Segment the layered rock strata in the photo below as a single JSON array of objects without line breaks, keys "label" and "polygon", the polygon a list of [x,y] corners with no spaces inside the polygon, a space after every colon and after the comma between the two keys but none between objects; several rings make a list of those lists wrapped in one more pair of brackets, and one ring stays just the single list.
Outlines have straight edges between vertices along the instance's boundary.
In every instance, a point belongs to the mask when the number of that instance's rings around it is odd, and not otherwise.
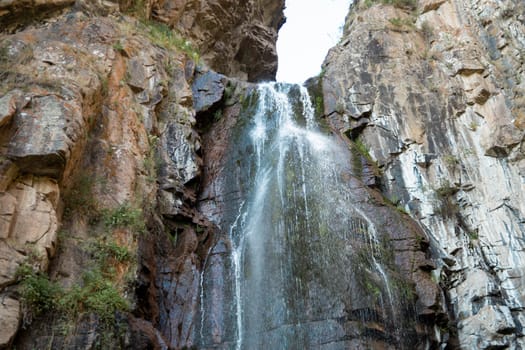
[{"label": "layered rock strata", "polygon": [[450,328],[450,334],[457,334],[459,343],[454,346],[466,349],[521,348],[524,344],[522,328],[524,323],[523,264],[523,152],[523,53],[525,49],[523,3],[519,1],[438,1],[428,0],[411,7],[411,2],[399,2],[400,7],[357,1],[347,19],[343,39],[330,52],[324,64],[323,87],[326,117],[339,131],[363,143],[382,170],[381,187],[393,202],[399,203],[416,219],[430,236],[435,255],[440,261],[439,281],[446,291],[451,314],[457,325]]},{"label": "layered rock strata", "polygon": [[[0,75],[2,79],[0,94],[0,249],[1,327],[0,348],[10,348],[21,325],[15,347],[24,348],[180,348],[192,345],[200,267],[215,227],[196,210],[196,197],[203,166],[200,137],[196,130],[195,111],[205,110],[207,83],[200,87],[198,78],[193,93],[191,88],[197,60],[229,74],[252,80],[273,79],[277,65],[275,47],[277,30],[283,22],[283,2],[247,1],[240,8],[233,2],[116,1],[96,2],[80,1],[5,1],[0,4],[0,21],[4,33],[0,39]],[[115,334],[97,314],[68,315],[39,314],[21,301],[21,272],[28,266],[38,277],[50,272],[50,278],[67,291],[86,285],[85,274],[93,269],[105,269],[93,247],[114,247],[133,256],[124,263],[114,261],[111,282],[127,298],[133,313],[117,313],[115,321],[119,329]],[[252,53],[266,59],[250,63]],[[193,94],[204,106],[193,105]],[[59,331],[66,322],[69,331]],[[131,225],[130,217],[140,220]]]},{"label": "layered rock strata", "polygon": [[113,14],[117,16],[123,13],[138,17],[145,21],[153,20],[165,24],[179,32],[187,42],[197,49],[201,57],[212,69],[227,75],[251,81],[274,80],[277,69],[277,57],[276,48],[277,32],[285,20],[283,13],[285,0],[251,0],[242,2],[227,0],[202,1],[198,0],[118,0],[100,1],[78,0],[61,0],[17,1],[7,0],[0,3],[0,28],[5,28],[1,31],[17,31],[34,22],[51,20],[58,14],[75,10],[102,15]]}]

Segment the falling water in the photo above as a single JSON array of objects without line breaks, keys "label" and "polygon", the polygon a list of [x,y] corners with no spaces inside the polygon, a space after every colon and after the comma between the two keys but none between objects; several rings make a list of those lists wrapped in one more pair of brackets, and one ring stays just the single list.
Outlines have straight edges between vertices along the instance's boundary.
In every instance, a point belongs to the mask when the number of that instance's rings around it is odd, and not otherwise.
[{"label": "falling water", "polygon": [[324,134],[320,125],[316,122],[311,101],[306,88],[296,85],[273,83],[260,84],[255,94],[256,104],[246,112],[247,122],[238,123],[239,130],[230,159],[242,170],[241,179],[229,180],[244,189],[241,200],[231,203],[228,241],[231,245],[229,259],[230,272],[225,275],[231,286],[203,286],[205,296],[225,295],[224,305],[220,305],[223,314],[230,314],[230,325],[221,327],[211,321],[218,307],[201,298],[201,329],[199,343],[202,348],[215,348],[220,344],[229,344],[218,348],[239,349],[267,349],[312,348],[344,338],[346,330],[341,320],[353,317],[348,315],[349,310],[360,310],[361,320],[387,323],[387,319],[396,317],[397,296],[384,263],[385,246],[374,224],[357,205],[358,201],[349,184],[351,170],[349,149],[334,137]]}]

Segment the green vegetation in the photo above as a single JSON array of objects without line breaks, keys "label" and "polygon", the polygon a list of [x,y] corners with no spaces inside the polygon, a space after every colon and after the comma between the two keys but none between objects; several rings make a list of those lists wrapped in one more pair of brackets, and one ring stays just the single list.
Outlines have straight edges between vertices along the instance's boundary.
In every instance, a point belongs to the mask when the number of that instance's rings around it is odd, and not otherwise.
[{"label": "green vegetation", "polygon": [[364,0],[363,4],[364,4],[365,7],[370,7],[374,5],[375,4],[379,3],[387,5],[391,5],[398,8],[404,9],[415,10],[417,7],[417,0]]},{"label": "green vegetation", "polygon": [[366,162],[371,168],[373,170],[374,176],[379,177],[381,176],[381,170],[376,161],[372,157],[369,152],[368,147],[359,139],[354,139],[351,146],[353,171],[354,175],[358,177],[362,175],[363,165],[363,157]]},{"label": "green vegetation", "polygon": [[389,19],[389,22],[393,25],[397,27],[405,27],[414,28],[414,18],[408,18],[402,19],[398,17],[393,18]]},{"label": "green vegetation", "polygon": [[397,210],[399,213],[408,215],[409,214],[406,210],[402,203],[401,204],[401,199],[400,199],[395,195],[394,194],[391,198],[385,196],[383,197],[385,201],[385,202]]},{"label": "green vegetation", "polygon": [[459,159],[454,155],[450,154],[448,155],[444,155],[442,158],[446,165],[450,167],[455,167],[460,164],[460,163]]},{"label": "green vegetation", "polygon": [[141,209],[132,207],[129,203],[123,203],[123,204],[114,209],[104,209],[102,212],[102,218],[104,223],[106,227],[111,228],[127,228],[137,233],[144,233],[146,230],[145,222],[143,213]]},{"label": "green vegetation", "polygon": [[315,99],[315,107],[314,105],[315,110],[315,114],[318,116],[322,116],[324,113],[324,101],[322,96],[316,96]]},{"label": "green vegetation", "polygon": [[165,24],[153,21],[142,21],[145,31],[148,36],[153,43],[164,48],[184,52],[195,61],[198,62],[200,56],[196,49],[192,46],[191,42],[173,30]]},{"label": "green vegetation", "polygon": [[94,265],[83,274],[81,283],[75,285],[69,289],[65,289],[56,282],[50,280],[48,276],[40,271],[36,271],[28,264],[21,265],[17,271],[17,275],[20,282],[20,296],[28,319],[46,312],[54,312],[59,316],[71,319],[85,313],[96,313],[105,324],[113,323],[116,311],[127,311],[129,307],[127,300],[123,297],[118,282],[114,280],[116,275],[115,266],[122,264],[127,264],[132,260],[132,256],[128,249],[113,242],[96,241],[89,244],[87,250],[94,259]]},{"label": "green vegetation", "polygon": [[148,138],[149,145],[149,149],[144,159],[143,164],[145,170],[147,175],[147,182],[152,183],[156,181],[157,177],[158,168],[160,167],[160,159],[157,154],[156,150],[159,140],[158,136],[153,135],[149,135]]},{"label": "green vegetation", "polygon": [[435,190],[436,195],[440,198],[447,198],[453,196],[456,192],[457,194],[457,188],[456,188],[452,186],[451,185],[448,180],[445,180],[440,186],[440,187]]},{"label": "green vegetation", "polygon": [[476,131],[479,126],[479,125],[476,121],[472,121],[469,123],[469,127],[472,131]]},{"label": "green vegetation", "polygon": [[146,9],[147,11],[147,6],[145,5],[144,0],[131,0],[128,7],[126,12],[130,15],[143,20],[147,18],[148,13],[147,15]]},{"label": "green vegetation", "polygon": [[415,296],[414,288],[411,282],[399,275],[390,276],[389,283],[392,289],[394,289],[399,296],[403,299],[409,301],[414,300]]},{"label": "green vegetation", "polygon": [[437,199],[437,207],[433,209],[438,213],[445,218],[451,218],[456,217],[459,212],[459,207],[454,197],[458,190],[447,181],[444,181],[435,191]]},{"label": "green vegetation", "polygon": [[56,302],[58,298],[62,293],[62,290],[58,284],[51,282],[45,274],[39,272],[35,272],[32,267],[26,264],[22,264],[18,269],[16,273],[19,281],[20,281],[20,296],[25,309],[31,311],[32,315],[37,316],[45,312],[55,310],[57,307]]},{"label": "green vegetation", "polygon": [[116,41],[113,45],[113,48],[117,51],[122,51],[124,49],[122,43],[120,41]]},{"label": "green vegetation", "polygon": [[478,232],[474,231],[468,231],[467,234],[470,240],[477,240],[479,239],[479,235]]},{"label": "green vegetation", "polygon": [[111,240],[108,241],[104,240],[89,243],[87,251],[91,253],[97,262],[103,263],[107,263],[113,261],[111,260],[121,263],[123,263],[131,261],[132,256],[130,252],[127,247],[118,245],[117,243]]},{"label": "green vegetation", "polygon": [[99,211],[98,204],[94,198],[92,191],[96,180],[96,177],[88,173],[82,173],[74,179],[72,184],[69,189],[64,192],[65,215],[69,216],[74,212],[87,216],[92,221],[97,221],[99,216]]}]

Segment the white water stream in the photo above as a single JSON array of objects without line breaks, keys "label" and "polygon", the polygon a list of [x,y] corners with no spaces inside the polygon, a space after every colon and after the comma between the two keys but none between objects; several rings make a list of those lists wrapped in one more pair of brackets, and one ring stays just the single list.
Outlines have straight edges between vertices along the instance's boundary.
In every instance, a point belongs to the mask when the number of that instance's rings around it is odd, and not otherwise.
[{"label": "white water stream", "polygon": [[[334,287],[324,282],[331,278],[329,268],[337,261],[351,265],[353,250],[362,245],[369,253],[370,267],[379,278],[382,292],[379,296],[384,318],[392,314],[394,295],[384,268],[374,255],[378,253],[379,240],[373,223],[357,208],[353,206],[351,196],[341,185],[340,174],[346,171],[348,155],[334,139],[321,133],[315,118],[312,104],[306,88],[290,84],[266,83],[257,87],[258,100],[248,133],[254,156],[252,188],[238,208],[238,213],[230,227],[229,234],[232,245],[231,259],[233,271],[233,303],[231,310],[235,312],[235,349],[265,348],[278,343],[285,348],[306,343],[296,337],[303,333],[309,318],[332,311],[324,309],[323,294],[336,299],[339,285],[352,285],[351,276],[338,276],[343,280],[334,282]],[[363,242],[354,244],[350,238],[361,234]],[[359,220],[358,230],[351,220]],[[297,249],[306,249],[302,257]],[[312,265],[303,268],[304,263]]]}]

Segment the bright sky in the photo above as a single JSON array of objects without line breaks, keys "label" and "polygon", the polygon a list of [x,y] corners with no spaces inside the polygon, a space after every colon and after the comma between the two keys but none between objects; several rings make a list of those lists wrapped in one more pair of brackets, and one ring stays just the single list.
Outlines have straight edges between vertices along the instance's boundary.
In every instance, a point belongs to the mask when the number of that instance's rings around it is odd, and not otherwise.
[{"label": "bright sky", "polygon": [[276,80],[293,83],[302,83],[307,79],[320,73],[322,63],[329,49],[336,44],[340,37],[342,28],[351,0],[286,0],[286,6],[285,13],[287,20],[280,30],[277,45],[279,64]]}]

